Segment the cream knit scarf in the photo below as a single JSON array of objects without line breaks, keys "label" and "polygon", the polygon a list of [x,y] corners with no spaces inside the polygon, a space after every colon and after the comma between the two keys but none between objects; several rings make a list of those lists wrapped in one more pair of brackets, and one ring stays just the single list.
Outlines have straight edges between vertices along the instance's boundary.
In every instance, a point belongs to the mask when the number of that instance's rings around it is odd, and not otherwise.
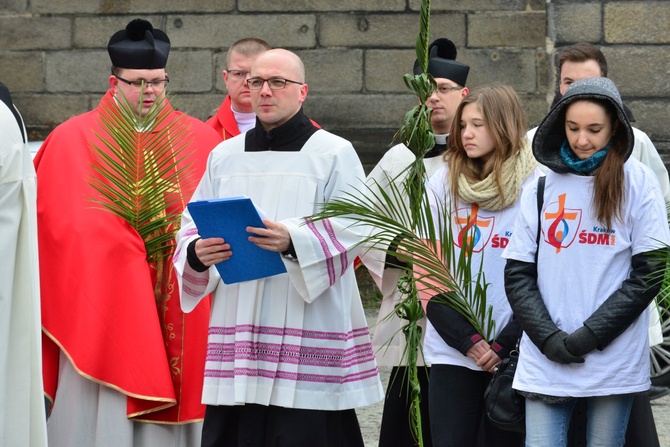
[{"label": "cream knit scarf", "polygon": [[503,209],[513,204],[519,196],[522,184],[529,176],[538,164],[533,155],[528,140],[524,137],[524,141],[518,153],[503,162],[501,177],[503,189],[503,196],[500,196],[493,173],[480,181],[471,182],[462,173],[459,177],[458,188],[458,194],[463,202],[470,203],[476,203],[483,209],[494,211]]}]

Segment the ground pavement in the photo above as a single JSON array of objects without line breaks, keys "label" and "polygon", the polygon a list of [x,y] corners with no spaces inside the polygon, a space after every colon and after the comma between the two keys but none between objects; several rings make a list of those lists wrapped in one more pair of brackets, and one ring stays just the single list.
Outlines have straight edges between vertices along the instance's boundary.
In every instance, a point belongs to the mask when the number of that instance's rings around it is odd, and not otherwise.
[{"label": "ground pavement", "polygon": [[[381,416],[383,408],[383,401],[377,404],[356,410],[364,439],[365,447],[377,447],[378,443],[378,438],[381,421]],[[670,447],[670,394],[666,396],[652,401],[652,409],[654,414],[661,447]],[[374,329],[377,314],[377,310],[366,310],[369,324],[372,332]],[[390,373],[390,367],[386,368],[380,368],[382,380],[385,390]],[[644,447],[642,446],[632,446],[635,447]]]}]

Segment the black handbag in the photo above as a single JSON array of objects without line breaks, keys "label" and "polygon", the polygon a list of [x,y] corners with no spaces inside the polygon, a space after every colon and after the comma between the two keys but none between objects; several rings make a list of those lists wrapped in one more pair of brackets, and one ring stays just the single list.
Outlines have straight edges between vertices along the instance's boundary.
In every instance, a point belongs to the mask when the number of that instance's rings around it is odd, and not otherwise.
[{"label": "black handbag", "polygon": [[512,388],[512,384],[518,361],[518,351],[513,349],[508,357],[503,360],[498,367],[484,394],[485,408],[486,415],[492,424],[501,429],[516,432],[525,432],[525,398]]},{"label": "black handbag", "polygon": [[[525,433],[525,398],[512,388],[513,381],[518,362],[519,352],[519,341],[517,341],[516,348],[510,352],[510,355],[501,362],[487,388],[484,395],[485,413],[492,424],[500,429],[517,432]],[[536,264],[541,231],[541,221],[540,216],[543,203],[545,182],[545,177],[540,177],[538,181],[537,192],[538,226],[536,240],[538,247],[536,251]]]}]

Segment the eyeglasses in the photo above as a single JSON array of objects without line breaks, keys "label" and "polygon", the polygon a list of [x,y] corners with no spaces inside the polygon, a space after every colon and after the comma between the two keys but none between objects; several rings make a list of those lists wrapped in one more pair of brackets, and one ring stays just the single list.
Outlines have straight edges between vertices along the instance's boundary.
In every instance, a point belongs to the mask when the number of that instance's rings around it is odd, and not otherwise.
[{"label": "eyeglasses", "polygon": [[439,93],[447,93],[451,91],[463,90],[463,87],[457,86],[448,86],[444,85],[442,86],[438,86],[437,90],[438,90]]},{"label": "eyeglasses", "polygon": [[249,71],[245,70],[226,70],[227,73],[234,79],[238,81],[241,81],[245,79],[249,73]]},{"label": "eyeglasses", "polygon": [[150,86],[155,89],[161,89],[169,82],[168,78],[149,81],[143,79],[130,81],[119,76],[115,75],[117,79],[135,88],[145,88]]},{"label": "eyeglasses", "polygon": [[267,82],[270,89],[273,90],[277,90],[284,89],[287,83],[292,83],[302,85],[305,83],[286,79],[282,78],[277,78],[265,79],[258,77],[254,77],[247,79],[247,84],[249,89],[254,90],[258,90],[262,89],[265,82]]}]

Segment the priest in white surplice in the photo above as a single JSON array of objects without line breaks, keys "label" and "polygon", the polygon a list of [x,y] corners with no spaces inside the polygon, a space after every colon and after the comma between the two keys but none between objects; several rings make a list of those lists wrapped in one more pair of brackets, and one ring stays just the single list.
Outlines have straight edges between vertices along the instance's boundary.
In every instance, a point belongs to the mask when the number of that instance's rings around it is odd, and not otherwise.
[{"label": "priest in white surplice", "polygon": [[27,143],[26,132],[22,119],[13,104],[7,87],[0,82],[0,253],[2,265],[0,269],[0,445],[16,447],[46,447],[46,420],[41,370],[41,334],[36,214],[36,177]]},{"label": "priest in white surplice", "polygon": [[214,291],[202,401],[207,405],[203,431],[203,446],[255,446],[280,445],[319,447],[364,446],[354,409],[382,400],[383,393],[352,266],[363,230],[337,218],[315,222],[305,218],[319,210],[319,204],[360,188],[364,178],[363,168],[350,142],[315,127],[301,110],[308,90],[302,61],[293,53],[280,49],[263,52],[252,66],[248,83],[257,120],[256,128],[220,144],[210,154],[206,171],[191,201],[246,194],[266,215],[266,229],[250,228],[250,240],[262,248],[282,253],[287,273],[258,280],[226,285],[221,281],[214,264],[235,256],[235,249],[220,238],[200,239],[188,211],[184,211],[175,262],[180,279],[182,309],[190,312],[209,293]]}]

